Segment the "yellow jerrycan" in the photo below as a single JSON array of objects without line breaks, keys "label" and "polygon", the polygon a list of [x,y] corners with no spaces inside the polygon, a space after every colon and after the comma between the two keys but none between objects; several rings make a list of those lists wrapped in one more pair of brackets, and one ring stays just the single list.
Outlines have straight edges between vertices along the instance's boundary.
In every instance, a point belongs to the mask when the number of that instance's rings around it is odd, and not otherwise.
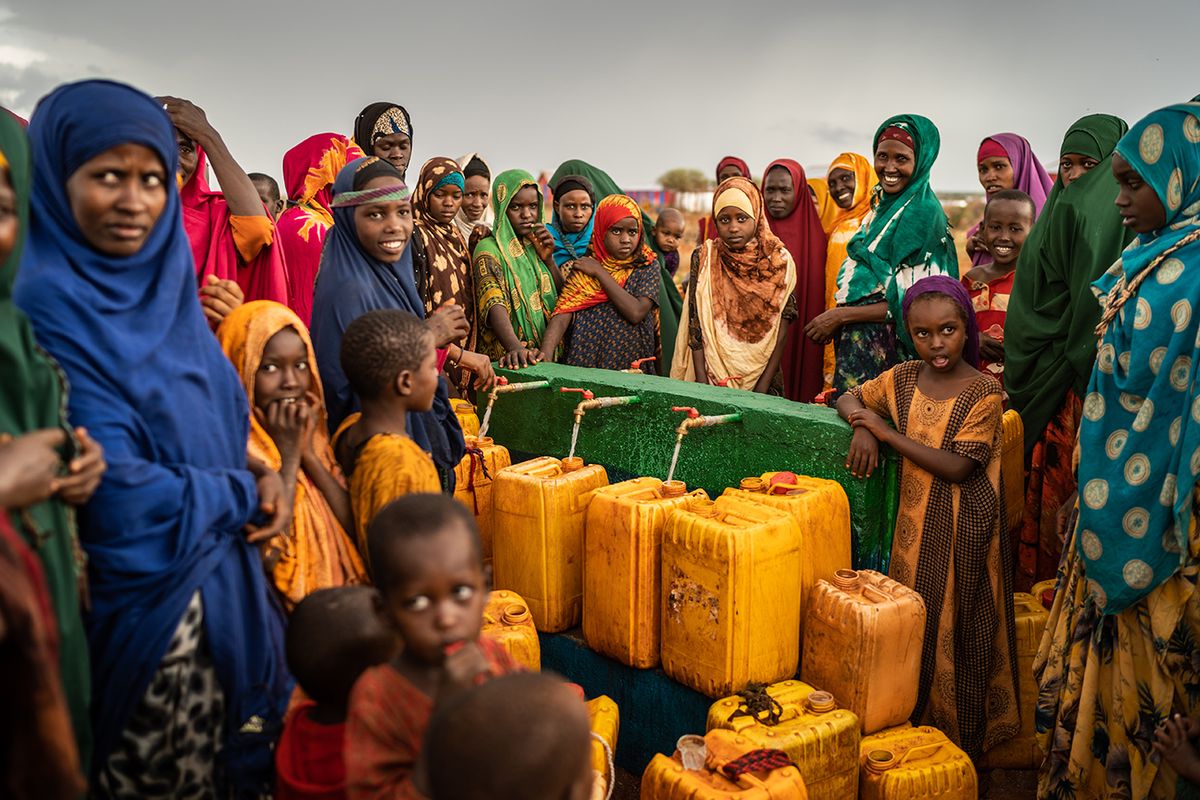
[{"label": "yellow jerrycan", "polygon": [[491,565],[493,557],[494,523],[494,509],[493,488],[495,478],[499,471],[512,463],[509,451],[503,446],[495,444],[491,438],[468,435],[466,439],[467,453],[455,468],[456,484],[454,497],[464,504],[474,515],[479,532],[485,564]]},{"label": "yellow jerrycan", "polygon": [[506,590],[492,590],[484,610],[484,622],[480,633],[501,645],[515,661],[529,671],[540,671],[540,642],[527,604],[518,593]]},{"label": "yellow jerrycan", "polygon": [[1024,431],[1022,419],[1017,411],[1011,409],[1004,412],[1002,417],[1001,458],[1001,475],[1003,489],[1007,530],[1011,532],[1019,527],[1025,506],[1024,459]]},{"label": "yellow jerrycan", "polygon": [[477,415],[475,406],[470,402],[465,399],[451,399],[452,408],[461,426],[464,437],[469,436],[477,436],[480,426],[480,421]]},{"label": "yellow jerrycan", "polygon": [[614,779],[612,758],[615,754],[619,731],[619,709],[616,703],[605,694],[586,702],[592,738],[592,765],[598,784],[602,779],[605,792],[598,795],[593,791],[593,796],[605,797],[610,782]]},{"label": "yellow jerrycan", "polygon": [[664,671],[675,680],[715,699],[726,696],[752,682],[771,683],[795,676],[799,653],[799,618],[800,532],[792,514],[738,497],[720,497],[714,502],[695,498],[671,513],[664,533],[662,551],[662,663]]},{"label": "yellow jerrycan", "polygon": [[809,598],[806,614],[801,680],[832,693],[840,705],[853,711],[859,717],[864,733],[871,733],[905,722],[916,705],[926,615],[924,602],[916,592],[875,571],[839,570],[832,582],[818,581]]},{"label": "yellow jerrycan", "polygon": [[1056,579],[1049,579],[1037,583],[1032,586],[1029,593],[1039,600],[1044,607],[1048,610],[1052,607],[1056,592]]},{"label": "yellow jerrycan", "polygon": [[810,592],[818,579],[831,580],[838,569],[851,569],[851,537],[849,504],[844,489],[836,481],[800,476],[790,472],[763,474],[763,492],[738,488],[725,490],[726,495],[741,496],[787,511],[797,519],[801,535],[801,573],[800,577],[801,611],[801,636],[803,631],[804,607]]},{"label": "yellow jerrycan", "polygon": [[640,800],[806,800],[809,796],[799,771],[793,764],[741,772],[760,748],[748,739],[729,730],[712,730],[704,736],[684,736],[673,756],[655,755],[643,773]]},{"label": "yellow jerrycan", "polygon": [[1034,677],[1033,664],[1050,614],[1035,595],[1017,592],[1013,596],[1016,637],[1016,653],[1021,729],[1017,736],[985,752],[982,759],[983,766],[990,768],[1021,769],[1036,769],[1042,761],[1042,753],[1037,743],[1034,724],[1038,694],[1038,687]]},{"label": "yellow jerrycan", "polygon": [[854,797],[858,787],[860,722],[852,712],[838,708],[832,695],[796,680],[789,680],[766,686],[752,685],[741,693],[718,701],[710,707],[707,723],[709,731],[720,729],[732,730],[761,748],[782,750],[787,753],[802,775],[811,800],[843,800]]},{"label": "yellow jerrycan", "polygon": [[940,731],[927,726],[892,730],[863,738],[861,745],[860,784],[859,800],[978,800],[978,782],[975,769],[969,757]]},{"label": "yellow jerrycan", "polygon": [[540,457],[499,470],[492,488],[495,512],[493,547],[494,583],[496,587],[516,591],[526,600],[538,631],[559,632],[579,624],[581,617],[583,562],[583,538],[587,506],[594,490],[608,483],[606,471],[601,465],[584,465],[580,458],[563,459]]},{"label": "yellow jerrycan", "polygon": [[687,503],[690,497],[708,498],[702,489],[688,495],[685,485],[677,480],[667,483],[652,477],[643,477],[596,489],[589,505],[586,518],[584,571],[583,634],[589,648],[633,667],[648,668],[657,666],[660,656],[661,562],[662,534],[671,510]]}]

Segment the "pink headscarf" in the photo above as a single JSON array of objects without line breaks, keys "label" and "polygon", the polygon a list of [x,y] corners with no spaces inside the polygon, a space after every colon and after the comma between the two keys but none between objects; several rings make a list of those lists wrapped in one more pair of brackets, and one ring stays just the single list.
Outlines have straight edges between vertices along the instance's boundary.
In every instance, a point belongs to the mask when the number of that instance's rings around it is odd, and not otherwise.
[{"label": "pink headscarf", "polygon": [[[986,138],[983,143],[994,142],[1000,145],[1007,155],[1012,167],[1014,179],[1012,188],[1026,193],[1032,198],[1035,208],[1035,220],[1040,213],[1054,183],[1036,157],[1029,142],[1022,136],[1012,133],[1000,133]],[[992,262],[991,255],[985,250],[975,251],[972,257],[973,267]],[[982,226],[982,221],[967,232],[968,239],[974,236]]]}]

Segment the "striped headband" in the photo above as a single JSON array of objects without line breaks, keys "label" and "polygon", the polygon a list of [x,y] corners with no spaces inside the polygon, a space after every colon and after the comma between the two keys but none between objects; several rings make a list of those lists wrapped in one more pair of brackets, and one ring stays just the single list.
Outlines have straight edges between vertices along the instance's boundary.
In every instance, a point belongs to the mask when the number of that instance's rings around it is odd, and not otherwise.
[{"label": "striped headband", "polygon": [[345,192],[335,196],[331,204],[333,208],[351,207],[378,202],[397,202],[407,200],[412,196],[409,189],[404,183],[397,183],[369,189]]}]

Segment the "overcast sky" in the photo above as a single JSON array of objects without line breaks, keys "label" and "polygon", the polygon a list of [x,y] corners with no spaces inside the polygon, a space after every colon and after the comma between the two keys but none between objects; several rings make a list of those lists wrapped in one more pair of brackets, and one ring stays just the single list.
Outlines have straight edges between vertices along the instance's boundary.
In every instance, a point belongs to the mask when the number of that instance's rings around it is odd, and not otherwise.
[{"label": "overcast sky", "polygon": [[941,129],[942,149],[932,177],[936,190],[979,190],[973,163],[979,140],[992,133],[1011,130],[1029,138],[1043,163],[1054,162],[1066,126],[1085,113],[1112,112],[1132,123],[1151,109],[1200,94],[1200,63],[1194,35],[1200,28],[1200,0],[1148,0],[1144,2],[1021,0],[985,4],[966,0],[834,0],[820,4],[783,0],[711,3],[656,0],[551,3],[534,0],[343,1],[207,0],[186,4],[162,0],[0,0],[0,102],[27,117],[39,97],[59,83],[96,75],[127,81],[149,92],[190,98],[204,108],[244,168],[280,176],[282,153],[312,133],[329,130],[349,133],[358,110],[376,100],[404,103],[414,117],[414,166],[433,156],[480,150],[496,171],[513,167],[550,171],[567,158],[583,158],[606,169],[626,188],[650,188],[669,167],[695,167],[711,173],[721,156],[732,153],[745,158],[757,175],[775,157],[792,157],[819,173],[843,149],[867,153],[875,127],[890,114],[910,111],[931,117]]}]

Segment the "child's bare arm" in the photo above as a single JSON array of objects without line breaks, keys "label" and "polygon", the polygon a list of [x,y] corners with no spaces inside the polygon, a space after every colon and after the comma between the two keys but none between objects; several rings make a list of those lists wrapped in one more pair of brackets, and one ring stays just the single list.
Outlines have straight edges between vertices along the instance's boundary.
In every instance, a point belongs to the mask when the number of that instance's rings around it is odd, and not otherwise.
[{"label": "child's bare arm", "polygon": [[[926,446],[908,438],[889,426],[880,416],[865,409],[859,413],[852,413],[848,420],[855,429],[865,428],[879,441],[887,444],[906,458],[939,478],[954,483],[963,482],[980,464],[973,459],[944,450]],[[841,399],[838,400],[839,413],[842,409]]]},{"label": "child's bare arm", "polygon": [[573,313],[568,312],[554,315],[550,320],[543,335],[542,342],[540,349],[546,361],[553,363],[555,359],[555,352],[573,319]]},{"label": "child's bare arm", "polygon": [[776,374],[779,371],[786,343],[787,336],[790,324],[787,319],[783,319],[779,327],[776,343],[766,367],[754,387],[754,391],[758,393],[767,393]]},{"label": "child's bare arm", "polygon": [[596,279],[620,314],[631,324],[639,324],[651,310],[653,303],[648,297],[635,297],[623,288],[601,264],[591,257],[585,257],[575,261],[575,270]]}]

